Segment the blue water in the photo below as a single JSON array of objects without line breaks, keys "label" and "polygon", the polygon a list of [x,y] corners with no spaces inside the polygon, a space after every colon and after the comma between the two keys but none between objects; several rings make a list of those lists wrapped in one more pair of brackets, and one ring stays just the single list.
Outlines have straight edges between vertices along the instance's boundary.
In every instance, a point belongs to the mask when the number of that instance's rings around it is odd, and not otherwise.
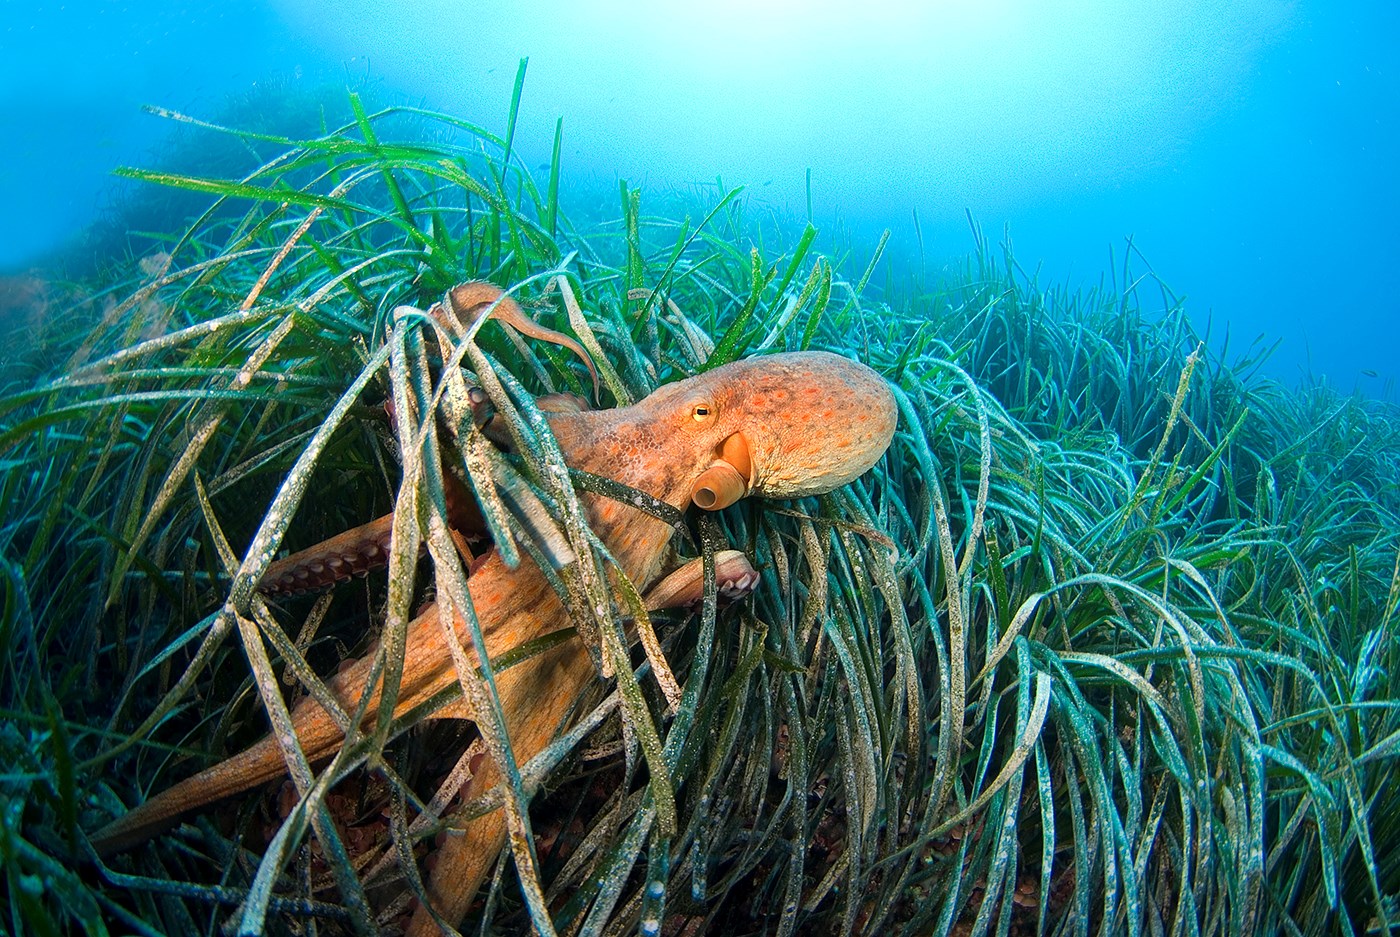
[{"label": "blue water", "polygon": [[0,272],[22,270],[49,258],[113,200],[113,166],[153,164],[172,126],[139,110],[151,103],[207,117],[264,83],[366,82],[386,97],[408,97],[502,130],[518,59],[531,57],[518,138],[522,150],[545,161],[557,116],[565,118],[565,185],[621,177],[655,188],[723,176],[726,184],[745,183],[757,204],[804,216],[807,168],[812,169],[814,219],[829,230],[838,215],[871,242],[888,226],[895,256],[916,256],[913,213],[917,208],[930,267],[971,250],[966,211],[998,240],[1007,225],[1022,265],[1041,268],[1041,281],[1095,284],[1129,237],[1199,322],[1229,323],[1235,348],[1261,333],[1284,340],[1269,369],[1285,381],[1326,376],[1340,387],[1393,396],[1400,317],[1400,7],[1392,3],[1149,0],[805,3],[794,0],[727,0],[713,4],[640,2],[504,3],[263,0],[254,3],[6,4],[0,32]]}]

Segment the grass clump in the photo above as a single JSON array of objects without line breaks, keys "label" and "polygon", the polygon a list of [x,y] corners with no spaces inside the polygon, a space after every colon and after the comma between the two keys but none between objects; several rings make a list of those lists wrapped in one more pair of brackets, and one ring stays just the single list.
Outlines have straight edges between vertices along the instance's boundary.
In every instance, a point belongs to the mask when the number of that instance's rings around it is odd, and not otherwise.
[{"label": "grass clump", "polygon": [[[216,200],[92,329],[51,339],[48,376],[0,403],[5,668],[4,884],[12,929],[214,933],[231,917],[246,928],[359,930],[394,925],[430,842],[406,830],[447,765],[432,753],[466,744],[441,727],[347,749],[327,773],[375,765],[334,792],[302,764],[288,825],[251,795],[104,866],[85,864],[83,832],[261,735],[288,695],[320,692],[339,658],[401,643],[409,609],[423,591],[413,572],[419,534],[407,530],[391,570],[325,598],[268,607],[251,588],[277,550],[307,546],[416,498],[423,531],[446,521],[432,419],[394,440],[378,400],[450,406],[452,394],[414,316],[459,281],[478,277],[511,288],[547,326],[573,330],[604,367],[607,405],[637,399],[667,380],[752,354],[813,346],[865,359],[898,388],[901,426],[889,454],[865,479],[831,495],[784,505],[743,502],[701,526],[696,539],[745,548],[765,576],[749,602],[675,623],[665,643],[685,701],[669,723],[645,659],[583,707],[587,729],[547,752],[549,785],[531,809],[539,861],[519,888],[507,862],[466,926],[592,934],[664,926],[781,933],[1211,933],[1384,931],[1396,917],[1395,749],[1400,742],[1394,614],[1400,599],[1393,409],[1319,390],[1284,391],[1206,348],[1168,292],[1154,314],[1130,272],[1087,294],[1043,289],[979,237],[969,268],[937,288],[871,299],[872,262],[826,257],[810,227],[777,253],[756,247],[737,191],[690,218],[646,216],[638,190],[621,186],[619,218],[583,233],[560,212],[559,156],[537,183],[503,138],[454,118],[397,107],[368,113],[352,99],[353,119],[314,140],[257,138],[283,152],[237,181],[133,172]],[[462,350],[475,383],[585,392],[585,374],[563,354],[510,342],[488,327]],[[568,495],[552,487],[548,442],[527,440],[508,468],[566,516]],[[537,765],[509,773],[514,799],[537,779]],[[489,491],[487,463],[467,457],[459,468]],[[504,514],[501,543],[533,542]]]}]

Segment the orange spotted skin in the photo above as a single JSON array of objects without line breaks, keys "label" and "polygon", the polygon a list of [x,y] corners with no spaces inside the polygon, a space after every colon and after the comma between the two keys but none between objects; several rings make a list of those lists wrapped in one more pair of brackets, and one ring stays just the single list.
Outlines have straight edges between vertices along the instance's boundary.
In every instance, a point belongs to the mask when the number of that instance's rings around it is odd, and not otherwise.
[{"label": "orange spotted skin", "polygon": [[[822,351],[749,358],[663,387],[629,408],[550,415],[551,426],[568,465],[617,480],[683,510],[695,479],[712,464],[727,438],[742,433],[753,465],[747,493],[763,497],[796,497],[829,491],[860,476],[880,458],[893,436],[896,418],[895,400],[882,378],[868,367]],[[502,673],[496,679],[515,760],[521,764],[535,755],[557,734],[594,674],[589,654],[575,638]],[[179,814],[285,774],[276,741],[269,739],[171,788],[100,830],[92,841],[101,854],[127,848],[174,822]],[[490,657],[563,626],[569,620],[551,586],[528,560],[511,571],[493,551],[468,579]],[[435,909],[450,924],[459,922],[506,840],[503,812],[498,810],[474,820],[441,846],[428,892]],[[624,503],[584,494],[589,521],[630,579],[643,590],[658,581],[671,534],[669,526]],[[403,712],[457,681],[434,605],[411,622],[397,711]],[[305,752],[311,760],[331,756],[343,742],[340,731],[320,706],[308,699],[295,708],[292,719]],[[369,654],[338,675],[330,685],[350,711],[366,683],[374,656]],[[472,783],[472,796],[490,789],[501,779],[497,767],[487,758]],[[408,933],[436,934],[437,922],[421,907]],[[461,701],[434,715],[470,717]],[[376,717],[378,687],[367,708],[367,723]],[[458,621],[458,639],[467,641]]]}]

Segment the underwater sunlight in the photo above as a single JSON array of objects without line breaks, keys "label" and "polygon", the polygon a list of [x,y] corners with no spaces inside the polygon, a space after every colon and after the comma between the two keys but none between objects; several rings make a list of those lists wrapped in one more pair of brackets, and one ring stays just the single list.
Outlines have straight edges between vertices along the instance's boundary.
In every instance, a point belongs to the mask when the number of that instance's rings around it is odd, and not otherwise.
[{"label": "underwater sunlight", "polygon": [[0,839],[0,934],[613,934],[1080,935],[1400,934],[1400,407],[1396,395],[1397,11],[1271,0],[665,3],[259,2],[115,5],[27,6],[0,27],[0,200]]}]

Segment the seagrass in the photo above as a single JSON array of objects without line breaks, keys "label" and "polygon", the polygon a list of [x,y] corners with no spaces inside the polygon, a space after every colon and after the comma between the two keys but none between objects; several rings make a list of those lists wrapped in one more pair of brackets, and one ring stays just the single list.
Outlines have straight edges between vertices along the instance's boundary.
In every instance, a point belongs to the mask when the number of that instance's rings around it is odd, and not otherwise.
[{"label": "seagrass", "polygon": [[[1256,376],[1257,355],[1196,332],[1183,307],[1129,248],[1095,291],[1042,287],[977,229],[968,265],[935,284],[891,266],[878,245],[852,245],[750,208],[741,192],[655,194],[622,184],[614,210],[571,222],[558,147],[540,182],[512,148],[518,90],[503,137],[446,115],[352,103],[353,121],[310,139],[258,139],[283,153],[242,179],[208,179],[132,170],[131,175],[209,195],[212,205],[148,263],[92,287],[119,301],[80,307],[18,350],[41,376],[0,399],[4,678],[0,683],[5,916],[12,932],[216,933],[223,927],[365,932],[395,926],[422,885],[421,858],[444,822],[414,823],[469,740],[446,729],[384,746],[391,724],[315,767],[290,752],[292,787],[232,800],[135,852],[98,865],[83,837],[143,798],[257,738],[341,659],[380,643],[387,675],[416,603],[451,584],[449,571],[417,564],[418,540],[447,525],[443,472],[487,484],[490,459],[393,434],[380,402],[438,406],[434,344],[391,337],[395,307],[426,307],[453,284],[479,277],[511,288],[544,325],[573,334],[598,363],[607,404],[629,402],[676,378],[753,354],[818,347],[869,363],[895,387],[901,419],[892,449],[868,476],[828,496],[764,506],[743,502],[690,533],[692,550],[740,547],[763,575],[746,602],[661,621],[662,647],[682,693],[671,716],[642,654],[581,704],[578,725],[528,765],[506,766],[506,798],[531,818],[537,864],[506,856],[463,926],[590,935],[669,929],[780,933],[1317,933],[1390,927],[1400,886],[1396,608],[1400,601],[1396,409],[1317,385],[1288,389]],[[542,497],[557,491],[527,395],[592,388],[571,357],[482,326],[462,380],[500,387],[527,420],[508,468]],[[270,560],[384,514],[406,497],[388,571],[329,594],[265,605],[252,588]],[[532,543],[509,512],[482,503],[498,547],[529,563]],[[596,624],[624,633],[621,610]],[[541,498],[563,524],[568,505]]]}]

